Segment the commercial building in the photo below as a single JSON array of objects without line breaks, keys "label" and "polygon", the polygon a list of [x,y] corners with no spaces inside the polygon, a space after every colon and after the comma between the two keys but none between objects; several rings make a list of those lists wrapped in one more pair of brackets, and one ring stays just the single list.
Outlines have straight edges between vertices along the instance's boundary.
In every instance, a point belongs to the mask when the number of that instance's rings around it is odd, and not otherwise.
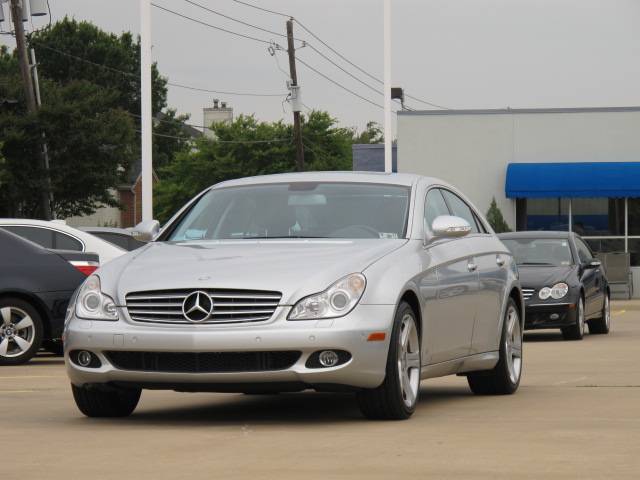
[{"label": "commercial building", "polygon": [[441,178],[459,187],[485,213],[494,197],[512,230],[572,230],[581,234],[596,252],[629,252],[635,285],[640,286],[640,107],[613,108],[521,109],[400,112],[398,116],[398,171],[418,173]]}]

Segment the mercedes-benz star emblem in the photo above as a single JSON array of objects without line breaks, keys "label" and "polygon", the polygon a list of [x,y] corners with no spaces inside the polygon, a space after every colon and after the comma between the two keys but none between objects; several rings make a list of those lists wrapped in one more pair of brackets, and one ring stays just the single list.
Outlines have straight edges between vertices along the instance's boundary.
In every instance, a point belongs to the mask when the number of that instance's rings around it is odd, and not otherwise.
[{"label": "mercedes-benz star emblem", "polygon": [[182,311],[185,318],[192,323],[200,323],[209,319],[213,313],[214,303],[210,296],[206,292],[200,291],[195,291],[187,296],[184,300],[182,306]]}]

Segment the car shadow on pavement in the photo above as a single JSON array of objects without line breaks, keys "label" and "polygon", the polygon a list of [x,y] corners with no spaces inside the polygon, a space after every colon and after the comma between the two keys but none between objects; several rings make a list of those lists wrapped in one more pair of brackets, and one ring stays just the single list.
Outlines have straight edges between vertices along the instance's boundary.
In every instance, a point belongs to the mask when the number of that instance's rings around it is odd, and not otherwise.
[{"label": "car shadow on pavement", "polygon": [[[144,392],[140,409],[129,418],[120,420],[109,420],[110,423],[116,421],[128,424],[153,425],[182,425],[191,423],[204,424],[210,423],[218,425],[259,424],[294,424],[359,422],[365,420],[359,411],[355,395],[342,393],[318,393],[309,391],[298,393],[287,393],[272,395],[225,395],[224,399],[216,398],[215,403],[165,408],[144,407]],[[467,387],[428,387],[422,386],[418,408],[418,412],[424,412],[438,404],[464,400],[471,400],[473,396]]]}]

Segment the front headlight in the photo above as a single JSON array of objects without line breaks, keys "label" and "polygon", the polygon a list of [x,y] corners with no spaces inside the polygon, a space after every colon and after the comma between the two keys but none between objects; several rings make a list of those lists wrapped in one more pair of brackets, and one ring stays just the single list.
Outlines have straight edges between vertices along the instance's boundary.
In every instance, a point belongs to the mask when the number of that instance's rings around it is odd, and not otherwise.
[{"label": "front headlight", "polygon": [[556,284],[551,287],[545,287],[540,290],[538,295],[540,299],[545,300],[550,297],[557,300],[562,298],[568,294],[569,288],[567,284],[562,282]]},{"label": "front headlight", "polygon": [[76,317],[89,320],[118,321],[119,317],[115,303],[112,298],[102,292],[101,289],[100,278],[96,275],[91,275],[82,286],[78,294],[75,305],[75,311]]},{"label": "front headlight", "polygon": [[366,278],[361,273],[353,273],[341,279],[322,292],[306,297],[298,302],[292,309],[288,317],[289,320],[305,320],[337,318],[348,314],[357,304],[365,290],[366,282]]},{"label": "front headlight", "polygon": [[555,284],[551,289],[551,297],[554,299],[560,299],[567,295],[569,288],[567,284],[562,282]]}]

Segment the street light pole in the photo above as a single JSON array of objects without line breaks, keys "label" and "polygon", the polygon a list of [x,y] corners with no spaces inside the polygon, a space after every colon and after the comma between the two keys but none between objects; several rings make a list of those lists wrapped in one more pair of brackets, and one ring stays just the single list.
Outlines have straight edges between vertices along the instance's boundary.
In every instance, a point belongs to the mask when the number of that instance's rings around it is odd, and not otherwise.
[{"label": "street light pole", "polygon": [[384,0],[384,129],[385,151],[385,172],[392,172],[392,139],[391,84],[391,0]]},{"label": "street light pole", "polygon": [[151,53],[151,9],[150,0],[140,0],[140,43],[141,55],[140,59],[141,75],[141,159],[142,167],[141,171],[142,191],[142,222],[153,220],[153,207],[152,142],[152,79],[151,70],[152,66]]}]

